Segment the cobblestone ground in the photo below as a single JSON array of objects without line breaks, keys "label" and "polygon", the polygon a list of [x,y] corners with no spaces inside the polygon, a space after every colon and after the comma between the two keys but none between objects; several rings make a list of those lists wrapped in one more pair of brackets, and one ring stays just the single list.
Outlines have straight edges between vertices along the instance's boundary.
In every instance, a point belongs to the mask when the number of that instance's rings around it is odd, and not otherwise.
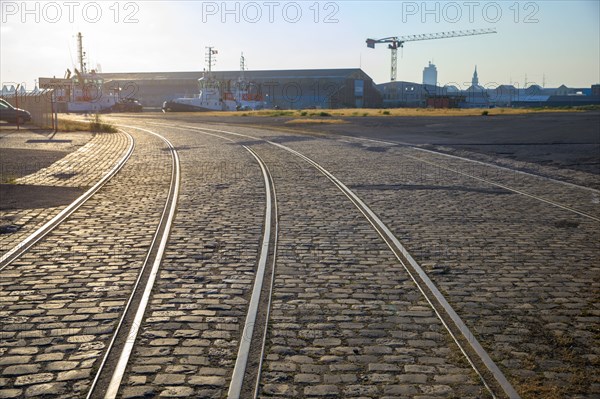
[{"label": "cobblestone ground", "polygon": [[257,150],[274,171],[280,215],[280,236],[273,302],[261,391],[263,397],[406,397],[423,398],[446,397],[477,398],[486,397],[485,390],[468,365],[464,363],[457,348],[450,340],[444,328],[415,285],[385,244],[362,215],[330,181],[304,162],[291,158],[289,154],[262,144]]},{"label": "cobblestone ground", "polygon": [[[524,398],[599,398],[600,332],[599,223],[551,205],[421,162],[425,160],[484,177],[599,216],[592,192],[533,178],[472,165],[400,147],[329,140],[247,128],[227,129],[271,137],[315,159],[353,189],[385,222],[427,272]],[[417,288],[364,217],[331,182],[299,158],[267,144],[245,140],[266,162],[273,173],[278,196],[280,229],[273,303],[260,391],[261,397],[347,397],[482,398],[488,395]],[[0,397],[81,397],[87,389],[144,258],[166,198],[171,167],[170,155],[158,138],[136,133],[137,149],[125,168],[81,209],[29,253],[0,274],[0,315],[2,319],[0,347]],[[182,185],[176,218],[162,266],[119,397],[225,397],[228,388],[252,286],[264,221],[265,192],[258,164],[241,146],[196,132],[148,127],[166,135],[178,149],[182,163]]]},{"label": "cobblestone ground", "polygon": [[516,170],[527,171],[537,175],[549,177],[579,185],[600,189],[600,176],[571,169],[563,169],[550,165],[543,165],[506,158],[498,158],[487,154],[477,153],[459,149],[440,146],[426,146],[435,150],[457,156],[494,164]]},{"label": "cobblestone ground", "polygon": [[182,181],[178,210],[169,244],[125,378],[119,397],[129,398],[153,396],[201,398],[226,396],[251,293],[264,221],[265,203],[265,191],[259,166],[251,155],[240,146],[210,136],[173,131],[168,137],[177,148],[181,159]]},{"label": "cobblestone ground", "polygon": [[[555,397],[599,398],[600,337],[598,327],[600,320],[600,269],[598,265],[600,236],[598,222],[538,201],[419,162],[409,156],[459,168],[465,164],[408,149],[318,140],[291,140],[287,138],[287,145],[304,153],[321,163],[362,197],[383,219],[418,262],[426,268],[432,278],[524,397],[550,398]],[[590,192],[538,179],[470,166],[471,171],[499,182],[597,215],[599,206]]]},{"label": "cobblestone ground", "polygon": [[[126,151],[129,145],[129,141],[125,133],[95,134],[91,140],[81,147],[50,166],[16,180],[16,184],[46,186],[76,187],[87,188],[91,187],[116,165]],[[15,232],[0,235],[0,255],[4,254],[60,212],[64,207],[53,207],[38,209],[24,209],[0,212],[0,220],[7,222],[16,227]]]},{"label": "cobblestone ground", "polygon": [[136,150],[121,172],[67,220],[20,258],[0,273],[0,398],[41,397],[80,398],[84,396],[115,326],[145,256],[164,205],[169,185],[171,170],[171,157],[158,138],[132,132],[137,141]]}]

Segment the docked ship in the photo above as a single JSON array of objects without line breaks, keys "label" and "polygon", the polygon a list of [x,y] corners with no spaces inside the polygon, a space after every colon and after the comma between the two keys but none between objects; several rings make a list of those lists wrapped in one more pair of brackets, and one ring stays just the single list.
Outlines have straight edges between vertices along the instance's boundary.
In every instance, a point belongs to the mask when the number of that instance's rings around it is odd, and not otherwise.
[{"label": "docked ship", "polygon": [[56,99],[57,103],[66,103],[66,112],[73,113],[95,113],[110,112],[119,102],[118,91],[111,91],[107,92],[103,87],[103,80],[93,70],[89,73],[83,72],[79,72],[76,68],[74,77],[72,78],[70,86],[55,91]]},{"label": "docked ship", "polygon": [[79,69],[75,68],[73,75],[68,68],[64,79],[48,78],[40,78],[39,83],[41,88],[54,89],[54,96],[59,112],[80,113],[99,113],[112,111],[119,102],[119,94],[118,90],[107,90],[104,86],[103,79],[93,70],[88,72],[84,60],[84,56],[82,40],[82,34],[78,32],[78,47]]},{"label": "docked ship", "polygon": [[198,80],[199,94],[193,97],[187,98],[178,98],[164,102],[162,108],[163,112],[191,112],[214,111],[232,111],[236,110],[237,105],[235,101],[225,94],[221,89],[219,82],[209,77],[204,76]]},{"label": "docked ship", "polygon": [[196,112],[250,110],[256,110],[264,108],[265,104],[262,94],[250,92],[252,87],[244,78],[244,58],[242,53],[241,64],[241,72],[240,76],[233,86],[226,84],[215,79],[211,71],[213,60],[211,56],[217,52],[211,47],[208,48],[207,58],[209,65],[209,71],[204,74],[198,81],[198,85],[199,93],[192,97],[178,98],[164,102],[162,108],[162,112]]}]

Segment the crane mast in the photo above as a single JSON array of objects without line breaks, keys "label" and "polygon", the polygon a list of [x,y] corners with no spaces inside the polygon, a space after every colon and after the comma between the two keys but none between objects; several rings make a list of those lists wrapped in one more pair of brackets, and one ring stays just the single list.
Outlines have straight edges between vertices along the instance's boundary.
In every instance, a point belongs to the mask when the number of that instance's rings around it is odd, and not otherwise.
[{"label": "crane mast", "polygon": [[376,44],[388,43],[388,47],[391,51],[391,81],[395,81],[397,74],[397,52],[398,48],[403,48],[405,42],[429,40],[478,35],[497,33],[495,28],[488,29],[467,30],[457,31],[441,32],[435,33],[400,36],[396,36],[379,39],[367,39],[366,42],[368,48],[375,48]]}]

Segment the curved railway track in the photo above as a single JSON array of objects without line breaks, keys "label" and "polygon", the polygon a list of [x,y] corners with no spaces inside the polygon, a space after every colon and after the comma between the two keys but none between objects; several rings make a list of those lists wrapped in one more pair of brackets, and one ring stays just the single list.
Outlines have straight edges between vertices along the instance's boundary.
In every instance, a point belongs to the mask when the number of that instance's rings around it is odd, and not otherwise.
[{"label": "curved railway track", "polygon": [[[356,194],[326,169],[310,158],[284,145],[259,137],[223,130],[199,127],[189,126],[169,126],[180,129],[189,129],[203,133],[220,134],[227,134],[235,137],[260,141],[267,143],[291,154],[301,159],[309,164],[330,180],[352,203],[367,220],[394,254],[401,266],[405,269],[465,357],[493,398],[504,396],[513,399],[520,398],[519,395],[470,330],[422,268],[414,259],[375,212],[368,207]],[[239,398],[238,391],[230,391],[229,398]],[[165,126],[164,124],[153,123],[154,125]]]},{"label": "curved railway track", "polygon": [[[196,132],[240,145],[248,152],[257,163],[261,171],[265,190],[265,211],[262,237],[252,291],[228,391],[228,398],[258,397],[260,389],[260,378],[265,350],[275,273],[279,227],[277,200],[274,180],[268,167],[257,151],[239,142],[248,139],[268,144],[305,162],[324,176],[345,196],[367,221],[391,251],[401,267],[406,271],[492,397],[520,398],[519,395],[474,335],[435,284],[383,221],[358,195],[324,167],[311,158],[285,145],[264,138],[225,130],[185,125],[169,125],[161,123],[148,123],[152,125]],[[110,342],[88,392],[87,398],[116,398],[119,392],[160,268],[175,218],[180,188],[181,172],[179,157],[176,149],[170,141],[158,133],[138,126],[117,125],[122,128],[135,129],[160,138],[167,146],[172,158],[171,181],[162,214],[143,264]],[[136,143],[129,133],[130,145],[128,150],[115,167],[94,186],[49,222],[0,259],[0,272],[66,219],[99,190],[122,168],[133,152]],[[530,193],[449,167],[411,155],[405,155],[410,159],[447,170],[453,173],[507,190],[595,221],[600,219],[588,213]],[[592,191],[596,190],[561,181],[442,153],[434,153],[521,173]],[[353,138],[393,145],[405,144],[360,138]],[[417,150],[432,151],[411,146]]]},{"label": "curved railway track", "polygon": [[[507,190],[553,206],[576,214],[600,223],[600,218],[583,211],[577,209],[527,192],[523,190],[511,187],[505,184],[501,184],[488,179],[471,174],[414,156],[404,154],[404,156],[410,159],[441,169],[475,180]],[[546,177],[483,162],[440,152],[421,148],[404,143],[395,143],[369,139],[357,138],[363,140],[391,145],[404,145],[416,150],[474,163],[502,170],[506,170],[512,173],[517,173],[542,179],[574,188],[581,189],[595,193],[599,193],[600,191],[596,189]]]},{"label": "curved railway track", "polygon": [[463,161],[496,169],[518,174],[537,178],[559,184],[596,193],[600,193],[600,190],[594,188],[573,183],[545,176],[524,171],[490,163],[472,159],[429,149],[423,148],[416,145],[404,142],[400,142],[380,140],[363,137],[347,136],[341,136],[350,139],[394,146],[399,146],[397,145],[408,147],[420,152],[433,154],[449,158]]},{"label": "curved railway track", "polygon": [[72,214],[76,211],[95,194],[111,179],[120,171],[132,154],[135,148],[135,142],[133,138],[130,134],[123,132],[127,135],[129,142],[129,147],[123,156],[112,169],[93,186],[54,217],[49,221],[35,231],[6,253],[0,259],[0,272],[29,250],[34,245],[67,219]]},{"label": "curved railway track", "polygon": [[116,397],[129,358],[153,288],[167,244],[174,218],[179,194],[180,180],[180,165],[178,153],[170,141],[158,134],[149,130],[131,126],[122,125],[121,127],[136,129],[157,136],[166,144],[172,157],[172,166],[171,179],[169,191],[161,217],[148,252],[118,324],[89,390],[87,398],[103,397],[108,398]]},{"label": "curved railway track", "polygon": [[[180,174],[180,161],[176,150],[169,140],[150,130],[128,125],[118,125],[122,127],[140,130],[158,136],[166,143],[173,157],[173,168],[171,186],[162,217],[153,239],[152,244],[121,318],[88,393],[87,398],[117,398],[138,333],[156,280],[167,243],[171,227],[173,223],[179,190]],[[252,342],[262,342],[262,349],[266,340],[267,324],[255,329],[259,319],[259,313],[263,313],[260,319],[267,323],[274,278],[275,258],[278,231],[276,195],[272,176],[267,166],[256,152],[246,146],[242,146],[257,162],[261,170],[265,187],[265,217],[262,242],[252,293],[228,393],[228,398],[238,398],[243,391],[258,392],[263,350],[259,359],[250,359]],[[247,372],[249,361],[256,365],[255,378]],[[235,141],[221,135],[205,132],[209,135],[231,142]],[[267,264],[272,257],[271,269]],[[262,285],[267,280],[267,286]]]}]

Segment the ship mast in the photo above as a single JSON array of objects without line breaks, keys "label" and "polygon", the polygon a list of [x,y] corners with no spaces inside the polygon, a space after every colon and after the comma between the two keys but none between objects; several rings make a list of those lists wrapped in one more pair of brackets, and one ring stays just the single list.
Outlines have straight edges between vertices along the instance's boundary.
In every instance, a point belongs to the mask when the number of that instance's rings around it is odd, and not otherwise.
[{"label": "ship mast", "polygon": [[87,73],[86,72],[86,67],[84,61],[84,59],[85,53],[83,52],[82,35],[80,31],[77,36],[78,42],[78,56],[80,67],[80,72],[83,74]]},{"label": "ship mast", "polygon": [[210,46],[206,47],[207,51],[206,56],[206,61],[208,64],[208,72],[210,73],[212,70],[212,66],[216,61],[214,55],[218,54],[218,51],[213,48],[215,47]]}]

